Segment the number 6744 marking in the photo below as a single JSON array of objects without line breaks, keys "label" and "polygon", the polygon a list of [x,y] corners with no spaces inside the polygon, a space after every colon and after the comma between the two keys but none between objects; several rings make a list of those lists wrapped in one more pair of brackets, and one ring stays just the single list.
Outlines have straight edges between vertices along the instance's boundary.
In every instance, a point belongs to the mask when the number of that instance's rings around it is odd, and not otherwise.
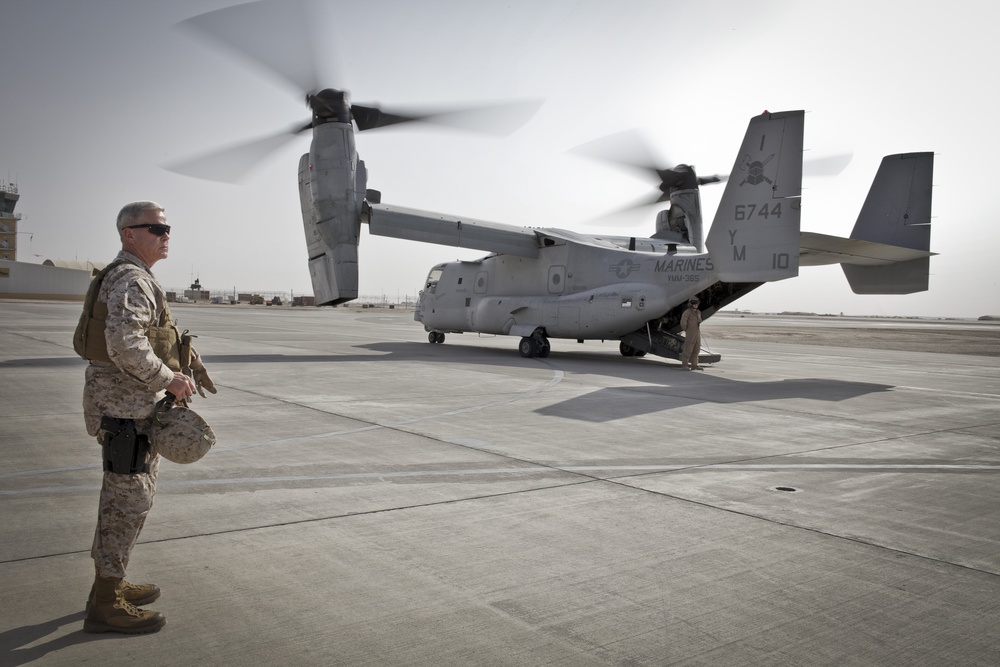
[{"label": "number 6744 marking", "polygon": [[766,203],[761,205],[755,204],[741,204],[735,206],[735,214],[734,219],[737,221],[744,221],[751,220],[755,215],[759,218],[768,219],[772,217],[781,218],[782,214],[781,202],[778,202],[769,207]]}]

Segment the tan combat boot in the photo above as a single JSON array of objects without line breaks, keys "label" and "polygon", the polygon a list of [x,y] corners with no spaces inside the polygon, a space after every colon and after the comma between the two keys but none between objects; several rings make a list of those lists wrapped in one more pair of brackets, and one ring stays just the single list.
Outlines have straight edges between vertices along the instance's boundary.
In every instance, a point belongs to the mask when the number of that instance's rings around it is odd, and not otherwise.
[{"label": "tan combat boot", "polygon": [[[119,588],[125,601],[135,606],[143,606],[149,604],[159,598],[161,591],[155,584],[134,584],[122,579]],[[87,608],[88,610],[93,601],[96,584],[91,589],[87,601]]]},{"label": "tan combat boot", "polygon": [[83,629],[87,633],[117,632],[129,634],[139,634],[157,631],[165,625],[166,619],[161,613],[148,610],[139,609],[124,599],[121,588],[122,580],[109,578],[96,577],[93,589],[93,595],[88,606]]}]

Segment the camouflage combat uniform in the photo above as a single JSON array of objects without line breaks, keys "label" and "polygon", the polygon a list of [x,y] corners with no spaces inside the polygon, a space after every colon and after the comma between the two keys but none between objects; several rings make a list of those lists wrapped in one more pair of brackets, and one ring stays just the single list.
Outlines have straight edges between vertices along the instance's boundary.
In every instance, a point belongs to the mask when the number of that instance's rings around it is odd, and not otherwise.
[{"label": "camouflage combat uniform", "polygon": [[[99,437],[101,417],[106,416],[136,420],[137,429],[143,433],[156,402],[174,378],[174,372],[155,354],[145,334],[151,326],[156,326],[165,312],[166,295],[145,264],[132,254],[122,250],[115,261],[125,260],[106,274],[97,298],[108,305],[105,333],[108,355],[113,363],[92,361],[86,370],[83,403],[87,432]],[[130,554],[152,505],[155,491],[159,455],[151,452],[149,472],[132,475],[104,471],[97,526],[92,551],[98,577],[124,578]]]},{"label": "camouflage combat uniform", "polygon": [[702,320],[702,313],[696,308],[688,307],[682,315],[680,323],[682,329],[684,333],[684,345],[681,360],[683,368],[689,366],[695,368],[699,368],[700,338],[700,324]]}]

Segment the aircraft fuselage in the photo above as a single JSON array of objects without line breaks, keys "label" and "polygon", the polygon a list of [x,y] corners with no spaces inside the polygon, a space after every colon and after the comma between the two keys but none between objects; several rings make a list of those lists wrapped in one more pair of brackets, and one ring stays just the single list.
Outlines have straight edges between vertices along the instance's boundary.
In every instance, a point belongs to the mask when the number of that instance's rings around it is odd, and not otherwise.
[{"label": "aircraft fuselage", "polygon": [[476,261],[457,261],[437,265],[431,271],[421,293],[415,316],[429,331],[452,332],[472,331],[501,335],[526,335],[524,327],[542,327],[547,337],[577,339],[612,339],[634,331],[649,321],[656,319],[716,282],[712,260],[708,254],[682,253],[642,253],[620,249],[597,247],[567,241],[561,244],[542,248],[537,259],[508,255],[491,255]]}]

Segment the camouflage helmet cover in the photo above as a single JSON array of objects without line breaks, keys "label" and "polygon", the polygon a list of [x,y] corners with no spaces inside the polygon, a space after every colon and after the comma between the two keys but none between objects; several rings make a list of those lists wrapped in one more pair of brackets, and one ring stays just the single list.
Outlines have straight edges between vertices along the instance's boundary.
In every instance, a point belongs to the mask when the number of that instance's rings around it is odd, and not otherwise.
[{"label": "camouflage helmet cover", "polygon": [[168,460],[180,464],[192,463],[201,459],[217,441],[214,431],[203,418],[190,408],[174,405],[171,396],[159,402],[154,413],[150,430],[150,440],[154,450]]}]

